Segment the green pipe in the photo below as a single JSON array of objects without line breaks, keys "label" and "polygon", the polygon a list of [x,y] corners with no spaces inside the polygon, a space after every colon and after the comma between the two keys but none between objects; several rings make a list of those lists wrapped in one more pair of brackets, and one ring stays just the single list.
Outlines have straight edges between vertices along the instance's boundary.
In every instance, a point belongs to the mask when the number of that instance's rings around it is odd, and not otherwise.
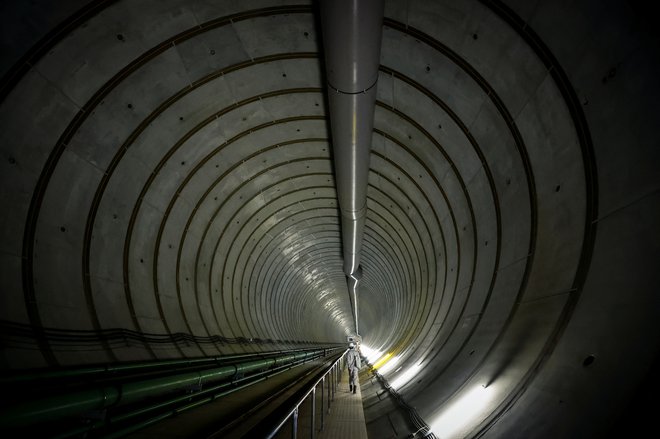
[{"label": "green pipe", "polygon": [[284,364],[322,352],[322,350],[308,352],[301,352],[274,358],[256,360],[236,365],[225,366],[206,370],[178,374],[170,376],[118,384],[35,400],[17,404],[4,411],[0,416],[0,426],[12,428],[79,415],[88,411],[99,410],[112,406],[133,403],[147,398],[161,395],[194,386],[200,386],[231,377],[237,374],[243,374]]},{"label": "green pipe", "polygon": [[[226,395],[230,394],[257,383],[277,374],[284,372],[284,370],[277,372],[233,388],[223,392],[217,393],[198,401],[193,402],[187,405],[169,410],[166,412],[155,416],[135,424],[130,425],[124,428],[103,436],[104,439],[112,439],[119,438],[165,419],[176,415],[187,410],[207,403]],[[220,390],[220,385],[215,391]],[[299,364],[306,362],[301,360]],[[285,366],[280,366],[281,368],[285,368]],[[111,422],[115,422],[114,418]]]},{"label": "green pipe", "polygon": [[[103,436],[104,439],[114,439],[123,437],[133,432],[154,424],[160,421],[164,420],[184,411],[207,403],[213,400],[213,397],[208,397],[202,400],[197,401],[182,407],[168,411],[122,429]],[[239,391],[239,388],[235,389]],[[242,386],[247,387],[248,385]]]},{"label": "green pipe", "polygon": [[[110,423],[119,423],[138,415],[142,415],[148,412],[169,406],[170,405],[188,400],[192,397],[198,397],[209,394],[212,394],[209,400],[213,400],[220,396],[231,393],[235,391],[266,379],[262,376],[273,376],[277,373],[281,373],[281,369],[293,367],[303,363],[307,359],[298,359],[298,360],[279,366],[272,370],[255,374],[251,377],[247,377],[211,387],[207,389],[197,392],[193,395],[185,395],[160,403],[147,407],[139,409],[135,411],[112,417]],[[232,387],[229,392],[215,393],[227,387],[233,386],[244,381],[248,381],[248,383],[237,387]],[[318,358],[320,354],[317,354],[308,358]],[[275,373],[272,371],[278,371]]]},{"label": "green pipe", "polygon": [[[112,417],[109,421],[110,424],[118,424],[153,411],[166,408],[171,405],[187,401],[192,397],[196,398],[206,395],[211,395],[199,401],[200,405],[250,386],[304,363],[306,360],[304,359],[287,365],[278,366],[274,370],[258,373],[251,377],[247,377],[211,387],[201,391],[197,392],[193,395],[184,395],[165,401]],[[99,429],[106,425],[107,421],[96,421],[95,423],[64,432],[53,437],[53,439],[65,439]],[[152,424],[162,419],[163,414],[159,414],[145,421],[127,426],[118,433],[113,433],[108,437],[113,437],[117,434],[123,435]],[[166,417],[170,417],[189,408],[191,408],[187,406],[170,409],[167,411]],[[312,359],[319,358],[321,350],[314,356],[308,358]],[[236,386],[236,384],[247,380],[247,383]],[[220,391],[231,386],[231,389],[220,392]],[[334,348],[329,350],[333,352]],[[107,439],[108,435],[103,437]]]},{"label": "green pipe", "polygon": [[[209,357],[185,359],[153,361],[89,367],[42,371],[32,371],[32,372],[0,377],[0,386],[5,386],[14,383],[20,383],[28,381],[56,379],[59,378],[75,378],[92,377],[103,374],[118,374],[128,372],[138,372],[144,370],[178,367],[196,366],[207,364],[237,360],[247,358],[273,356],[286,351],[269,351],[267,352]],[[297,351],[304,351],[304,349],[296,350]],[[333,347],[327,349],[336,349]]]}]

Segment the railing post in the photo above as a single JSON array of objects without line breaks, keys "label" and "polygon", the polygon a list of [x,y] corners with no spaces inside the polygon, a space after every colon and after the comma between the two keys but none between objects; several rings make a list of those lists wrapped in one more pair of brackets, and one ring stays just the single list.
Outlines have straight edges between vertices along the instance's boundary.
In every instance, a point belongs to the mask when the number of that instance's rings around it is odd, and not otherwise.
[{"label": "railing post", "polygon": [[292,418],[292,439],[297,439],[298,418],[298,408],[297,406],[294,410]]},{"label": "railing post", "polygon": [[321,386],[321,426],[320,430],[321,432],[324,428],[324,409],[325,411],[324,404],[324,397],[325,397],[324,393],[325,379],[325,375],[322,379]]},{"label": "railing post", "polygon": [[335,368],[333,368],[333,372],[331,374],[332,379],[330,385],[329,389],[331,401],[334,401],[334,391],[336,379],[335,372]]},{"label": "railing post", "polygon": [[328,413],[329,413],[331,402],[331,386],[332,378],[333,374],[331,372],[328,377],[328,382],[327,380],[328,388],[328,396],[327,394],[328,400]]},{"label": "railing post", "polygon": [[310,438],[313,439],[315,438],[315,423],[316,397],[316,387],[313,388],[311,395],[311,433]]},{"label": "railing post", "polygon": [[338,374],[339,367],[336,367],[334,373],[333,372],[334,378],[333,382],[332,395],[332,399],[334,402],[335,396],[335,395],[339,381],[340,378]]}]

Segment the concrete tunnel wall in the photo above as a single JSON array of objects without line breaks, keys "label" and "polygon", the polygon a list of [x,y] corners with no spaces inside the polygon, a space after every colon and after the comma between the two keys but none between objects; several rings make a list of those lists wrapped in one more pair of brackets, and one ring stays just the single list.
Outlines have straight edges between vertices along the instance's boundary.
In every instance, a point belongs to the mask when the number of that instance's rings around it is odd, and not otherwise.
[{"label": "concrete tunnel wall", "polygon": [[[431,424],[453,402],[476,386],[488,384],[495,394],[487,407],[463,427],[463,433],[493,437],[586,437],[607,429],[604,417],[618,414],[654,360],[658,346],[658,270],[660,187],[655,105],[659,96],[657,38],[639,5],[548,2],[446,1],[387,1],[374,129],[363,258],[364,277],[359,294],[360,326],[365,344],[397,356],[402,370],[419,363],[421,372],[398,392]],[[351,332],[350,304],[342,268],[340,232],[322,77],[319,31],[310,2],[158,1],[42,2],[3,4],[2,99],[0,106],[2,234],[0,319],[12,327],[100,332],[115,328],[163,336],[182,332],[197,337],[196,342],[131,343],[71,347],[44,337],[3,343],[2,367],[8,369],[215,354],[341,341]],[[365,410],[371,434],[410,433],[391,399],[365,393]],[[214,335],[226,338],[223,344],[199,341]],[[589,354],[596,358],[592,366],[582,366]]]}]

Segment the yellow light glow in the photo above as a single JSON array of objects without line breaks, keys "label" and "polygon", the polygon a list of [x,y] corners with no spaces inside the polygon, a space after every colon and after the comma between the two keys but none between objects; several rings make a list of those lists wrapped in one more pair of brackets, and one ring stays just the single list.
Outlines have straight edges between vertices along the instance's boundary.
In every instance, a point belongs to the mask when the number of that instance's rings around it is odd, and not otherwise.
[{"label": "yellow light glow", "polygon": [[391,358],[392,354],[393,353],[387,353],[376,362],[373,366],[374,369],[378,369],[382,366],[387,363],[387,361]]},{"label": "yellow light glow", "polygon": [[382,375],[389,375],[395,368],[398,364],[400,362],[401,358],[400,356],[393,356],[388,359],[386,363],[380,365],[378,372]]}]

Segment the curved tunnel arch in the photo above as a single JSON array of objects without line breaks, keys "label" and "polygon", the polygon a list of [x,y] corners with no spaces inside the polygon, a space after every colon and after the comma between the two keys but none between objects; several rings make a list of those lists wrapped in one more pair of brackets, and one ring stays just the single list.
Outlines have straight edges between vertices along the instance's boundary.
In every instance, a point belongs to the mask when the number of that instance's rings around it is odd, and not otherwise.
[{"label": "curved tunnel arch", "polygon": [[[187,334],[245,340],[244,344],[137,345],[118,348],[107,343],[93,353],[62,350],[42,335],[35,338],[40,350],[9,348],[3,353],[5,367],[18,368],[231,353],[263,349],[267,346],[338,342],[351,333],[351,306],[342,269],[340,229],[314,7],[308,3],[282,5],[277,2],[171,2],[142,6],[130,1],[79,2],[79,13],[62,6],[36,35],[47,35],[39,42],[26,38],[24,63],[5,62],[0,119],[2,128],[4,225],[3,320],[36,328],[95,331],[122,328],[153,334]],[[651,293],[658,280],[648,265],[658,254],[658,238],[647,238],[658,215],[657,151],[649,148],[648,126],[627,137],[624,120],[639,128],[649,116],[626,105],[612,111],[632,86],[616,84],[608,71],[599,90],[588,82],[611,59],[601,53],[580,64],[570,50],[570,32],[562,36],[548,25],[566,10],[551,11],[544,0],[533,11],[515,2],[390,2],[386,6],[373,141],[359,303],[364,344],[397,356],[399,369],[384,374],[392,381],[411,366],[422,365],[417,377],[397,389],[423,418],[433,422],[454,401],[478,384],[493,384],[497,394],[485,412],[466,427],[466,434],[506,437],[513,431],[529,432],[563,413],[548,400],[574,399],[576,413],[612,413],[615,398],[630,398],[636,374],[618,379],[615,393],[592,407],[578,393],[603,396],[598,386],[625,370],[643,373],[658,348],[647,354],[642,342],[619,337],[610,349],[601,341],[613,335],[601,315],[621,308],[621,278],[636,277],[637,295],[623,301],[629,309],[619,323],[624,328],[653,328],[658,312]],[[656,46],[623,38],[614,48],[623,74],[648,87],[647,98],[635,87],[639,101],[659,94],[649,83],[658,63],[643,57]],[[373,433],[392,421],[393,405],[367,393],[363,402]],[[596,431],[598,427],[571,417],[550,427],[547,435]],[[586,377],[580,362],[592,344],[603,368]],[[621,365],[611,352],[616,349],[643,357],[638,366]],[[571,31],[585,24],[597,36],[604,30],[579,17],[567,26]],[[617,160],[640,169],[637,175],[616,175]],[[619,242],[632,265],[614,255],[605,242]],[[630,150],[614,153],[613,139],[631,141]],[[604,17],[626,30],[625,15],[616,19]],[[618,267],[608,267],[607,256],[618,261]]]}]

